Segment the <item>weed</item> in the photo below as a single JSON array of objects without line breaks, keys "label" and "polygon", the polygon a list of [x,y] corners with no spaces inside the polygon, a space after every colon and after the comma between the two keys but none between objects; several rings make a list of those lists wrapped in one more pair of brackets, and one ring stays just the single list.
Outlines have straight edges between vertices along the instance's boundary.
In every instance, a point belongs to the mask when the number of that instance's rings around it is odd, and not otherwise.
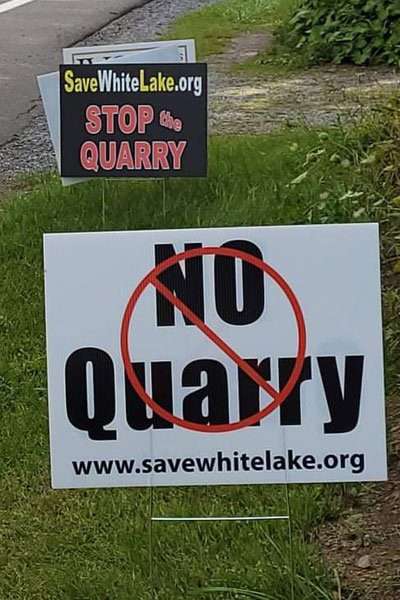
[{"label": "weed", "polygon": [[280,39],[295,52],[302,54],[308,64],[327,61],[336,63],[351,62],[360,65],[375,63],[384,63],[395,66],[400,66],[400,7],[397,0],[327,0],[297,0],[291,15],[280,29]]}]

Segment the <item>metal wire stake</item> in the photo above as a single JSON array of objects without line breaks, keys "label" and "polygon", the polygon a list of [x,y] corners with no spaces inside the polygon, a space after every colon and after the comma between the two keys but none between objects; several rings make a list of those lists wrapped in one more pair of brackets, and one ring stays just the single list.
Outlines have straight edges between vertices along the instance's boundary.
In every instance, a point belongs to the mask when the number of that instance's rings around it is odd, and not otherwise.
[{"label": "metal wire stake", "polygon": [[153,599],[155,598],[154,589],[153,564],[153,533],[154,511],[154,505],[153,488],[151,485],[149,489],[150,491],[150,503],[149,501],[150,506],[150,510],[149,539],[149,577],[151,592],[151,598]]},{"label": "metal wire stake", "polygon": [[218,516],[212,517],[153,517],[152,520],[154,522],[165,522],[174,523],[197,522],[222,522],[226,521],[233,522],[244,522],[267,521],[289,520],[289,515],[278,515],[276,516],[249,516],[239,517],[241,516],[223,517]]},{"label": "metal wire stake", "polygon": [[166,179],[162,179],[162,192],[163,210],[163,214],[165,220],[166,218],[166,211],[167,213],[166,206]]},{"label": "metal wire stake", "polygon": [[105,190],[106,183],[104,179],[102,181],[102,221],[103,229],[105,228],[106,210]]},{"label": "metal wire stake", "polygon": [[286,482],[286,500],[287,504],[288,524],[288,528],[290,547],[290,559],[291,581],[291,600],[295,600],[295,575],[294,552],[293,541],[292,518],[292,514],[290,500],[289,484]]}]

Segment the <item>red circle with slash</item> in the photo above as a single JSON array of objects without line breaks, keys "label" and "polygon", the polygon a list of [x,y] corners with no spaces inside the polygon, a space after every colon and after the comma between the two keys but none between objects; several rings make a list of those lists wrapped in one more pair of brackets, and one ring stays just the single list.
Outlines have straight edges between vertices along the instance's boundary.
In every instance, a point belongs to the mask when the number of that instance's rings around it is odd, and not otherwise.
[{"label": "red circle with slash", "polygon": [[[304,363],[306,350],[306,328],[304,316],[299,302],[294,292],[284,278],[272,267],[260,259],[248,253],[235,249],[224,247],[202,247],[179,253],[161,262],[144,277],[131,295],[123,315],[121,330],[121,352],[126,374],[132,386],[141,399],[158,415],[172,424],[194,431],[209,433],[225,433],[241,429],[252,425],[262,420],[279,407],[287,398],[293,390],[301,375]],[[171,303],[229,357],[262,389],[274,400],[255,414],[230,424],[209,425],[192,422],[177,416],[162,407],[148,394],[139,380],[132,365],[132,359],[129,348],[129,330],[134,311],[142,294],[151,285]],[[298,338],[296,358],[292,372],[284,388],[279,392],[266,381],[262,377],[257,371],[242,358],[183,302],[177,298],[157,277],[172,266],[182,261],[201,256],[210,255],[222,256],[242,260],[256,267],[272,278],[282,291],[288,300],[293,311],[297,327]]]}]

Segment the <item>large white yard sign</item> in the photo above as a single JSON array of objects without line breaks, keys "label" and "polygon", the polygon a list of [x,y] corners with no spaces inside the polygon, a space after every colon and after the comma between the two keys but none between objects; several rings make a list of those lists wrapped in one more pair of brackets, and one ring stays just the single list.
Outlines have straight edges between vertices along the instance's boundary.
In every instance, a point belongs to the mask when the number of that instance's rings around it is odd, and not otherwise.
[{"label": "large white yard sign", "polygon": [[353,225],[235,228],[45,235],[46,304],[52,477],[54,487],[86,487],[352,481],[381,480],[387,477],[378,229],[375,224]]}]

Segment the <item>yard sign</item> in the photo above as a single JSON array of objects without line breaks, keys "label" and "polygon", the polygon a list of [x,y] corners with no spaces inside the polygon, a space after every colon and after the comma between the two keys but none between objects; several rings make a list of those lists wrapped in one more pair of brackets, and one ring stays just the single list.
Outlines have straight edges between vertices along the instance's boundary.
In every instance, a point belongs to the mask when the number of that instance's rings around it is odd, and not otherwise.
[{"label": "yard sign", "polygon": [[128,55],[132,55],[146,51],[162,50],[167,49],[171,46],[178,47],[180,56],[179,61],[183,63],[196,62],[196,56],[195,41],[192,39],[178,40],[162,41],[158,40],[150,42],[140,42],[121,44],[94,46],[71,47],[63,50],[63,58],[64,64],[92,64],[105,62],[111,59],[122,59]]},{"label": "yard sign", "polygon": [[205,177],[207,173],[207,66],[203,64],[145,64],[141,65],[104,63],[99,65],[65,65],[60,67],[61,131],[61,173],[63,177]]},{"label": "yard sign", "polygon": [[127,486],[278,483],[383,480],[387,477],[381,319],[378,227],[374,224],[237,228],[45,235],[46,303],[52,478],[55,488]]}]

